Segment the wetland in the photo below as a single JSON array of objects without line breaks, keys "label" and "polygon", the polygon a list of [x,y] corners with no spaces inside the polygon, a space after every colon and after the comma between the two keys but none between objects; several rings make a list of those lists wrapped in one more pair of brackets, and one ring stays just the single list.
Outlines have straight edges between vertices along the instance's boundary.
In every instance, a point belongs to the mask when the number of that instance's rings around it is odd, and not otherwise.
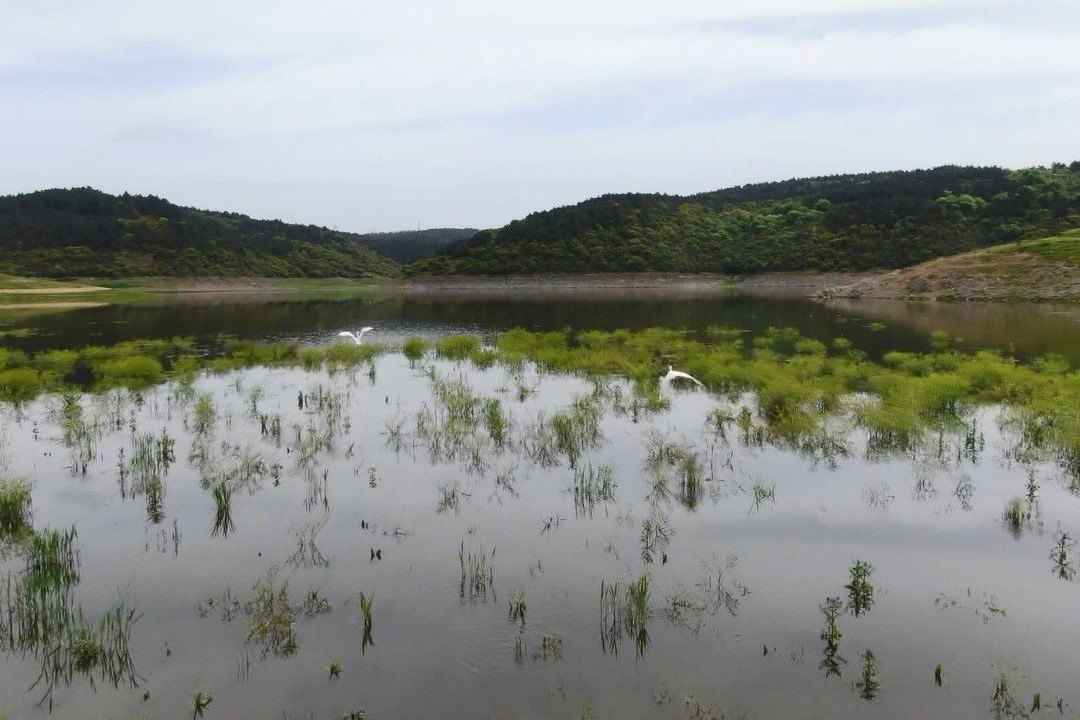
[{"label": "wetland", "polygon": [[[179,300],[0,316],[0,717],[411,718],[853,718],[1077,716],[1076,538],[1080,531],[1080,312],[1069,306],[822,302],[721,294],[451,298],[390,296]],[[337,343],[337,331],[374,325],[361,346]],[[693,374],[704,387],[659,381],[669,366]]]}]

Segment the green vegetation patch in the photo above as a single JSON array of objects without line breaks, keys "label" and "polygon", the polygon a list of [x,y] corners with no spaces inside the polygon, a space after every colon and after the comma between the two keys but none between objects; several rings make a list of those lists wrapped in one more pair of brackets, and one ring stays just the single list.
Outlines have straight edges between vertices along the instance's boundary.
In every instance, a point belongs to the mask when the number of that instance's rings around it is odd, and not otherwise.
[{"label": "green vegetation patch", "polygon": [[1080,264],[1080,228],[1055,236],[1032,241],[1026,241],[1015,244],[1016,249],[1024,252],[1028,252],[1040,255],[1049,259],[1076,264]]}]

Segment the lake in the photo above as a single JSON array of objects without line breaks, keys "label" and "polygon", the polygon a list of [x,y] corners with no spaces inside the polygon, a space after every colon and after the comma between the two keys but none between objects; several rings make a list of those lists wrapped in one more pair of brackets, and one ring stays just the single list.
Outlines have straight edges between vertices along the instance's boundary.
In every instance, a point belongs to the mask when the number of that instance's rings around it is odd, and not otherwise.
[{"label": "lake", "polygon": [[[1080,307],[840,301],[704,293],[598,294],[177,299],[0,318],[0,346],[29,354],[146,339],[193,338],[189,351],[209,364],[226,337],[326,348],[341,330],[375,326],[364,342],[395,346],[348,363],[241,363],[179,374],[175,348],[162,352],[167,381],[102,385],[109,366],[80,389],[0,403],[0,476],[25,479],[33,488],[28,511],[0,531],[0,717],[23,717],[390,718],[983,718],[1075,713],[1078,643],[1075,539],[1080,531],[1080,482],[1073,458],[1061,444],[1039,445],[1005,401],[952,403],[948,423],[922,419],[916,432],[900,433],[883,417],[867,422],[870,391],[850,392],[783,425],[752,392],[556,370],[543,353],[514,355],[500,343],[508,330],[569,331],[568,348],[641,343],[658,376],[688,359],[646,333],[594,340],[582,330],[677,328],[705,346],[731,345],[712,368],[771,379],[806,356],[837,358],[837,366],[796,377],[790,392],[820,386],[852,367],[897,365],[889,353],[1001,351],[1024,363],[1051,352],[1080,364]],[[438,339],[463,334],[483,337],[463,355]],[[403,354],[396,348],[412,336],[428,340]]]}]

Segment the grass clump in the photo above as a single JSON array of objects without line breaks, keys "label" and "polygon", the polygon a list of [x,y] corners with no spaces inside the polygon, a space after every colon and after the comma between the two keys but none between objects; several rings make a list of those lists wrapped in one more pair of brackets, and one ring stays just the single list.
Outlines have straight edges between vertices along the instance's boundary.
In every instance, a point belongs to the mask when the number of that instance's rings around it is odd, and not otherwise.
[{"label": "grass clump", "polygon": [[405,357],[411,361],[415,362],[422,359],[427,351],[429,346],[428,342],[421,338],[413,337],[406,340],[402,347],[402,352]]},{"label": "grass clump", "polygon": [[604,653],[618,654],[618,644],[625,635],[633,639],[638,656],[642,657],[649,644],[647,624],[652,614],[650,602],[651,598],[651,584],[648,575],[642,575],[637,579],[624,584],[617,582],[609,583],[602,580],[600,589],[601,617],[601,646]]},{"label": "grass clump", "polygon": [[32,489],[30,483],[24,479],[8,477],[1,477],[0,482],[0,537],[9,536],[15,534],[29,526],[30,509],[32,498]]},{"label": "grass clump", "polygon": [[494,592],[494,572],[493,563],[496,552],[495,548],[488,556],[481,547],[478,552],[466,552],[463,541],[459,550],[459,562],[461,574],[460,583],[460,598],[474,602],[478,600],[485,601],[489,592]]},{"label": "grass clump", "polygon": [[458,361],[469,359],[481,349],[481,341],[479,337],[473,336],[450,336],[439,339],[435,344],[436,355],[441,358]]},{"label": "grass clump", "polygon": [[279,584],[277,580],[277,568],[271,568],[252,588],[252,597],[245,607],[249,620],[248,640],[258,642],[264,646],[264,651],[283,657],[294,655],[298,647],[295,630],[296,612],[289,602],[288,579]]},{"label": "grass clump", "polygon": [[602,465],[596,469],[591,464],[586,468],[577,469],[571,489],[577,514],[591,516],[597,504],[605,502],[613,502],[615,498],[615,481],[612,467],[608,465]]}]

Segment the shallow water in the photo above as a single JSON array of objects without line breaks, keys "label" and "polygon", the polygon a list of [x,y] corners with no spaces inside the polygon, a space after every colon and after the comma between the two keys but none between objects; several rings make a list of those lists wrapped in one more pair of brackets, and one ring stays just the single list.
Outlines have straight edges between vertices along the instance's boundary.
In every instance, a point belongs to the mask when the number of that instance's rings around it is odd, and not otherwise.
[{"label": "shallow water", "polygon": [[[195,692],[213,695],[204,717],[337,717],[363,709],[368,717],[581,717],[586,706],[604,718],[758,717],[983,718],[993,713],[995,684],[1003,674],[1018,707],[1028,710],[1037,691],[1045,708],[1074,712],[1079,588],[1050,557],[1059,532],[1080,533],[1080,506],[1070,477],[1053,464],[1018,463],[993,407],[976,411],[968,429],[926,437],[916,448],[889,453],[838,420],[831,433],[800,449],[757,442],[730,425],[719,435],[708,418],[718,404],[734,412],[754,401],[671,390],[669,408],[649,413],[620,380],[600,387],[579,378],[429,359],[417,364],[391,353],[354,372],[250,369],[147,390],[83,396],[77,433],[59,398],[47,397],[0,414],[1,469],[33,481],[33,528],[78,529],[76,604],[92,621],[119,602],[138,611],[129,647],[136,674],[36,685],[43,659],[33,651],[0,653],[0,708],[13,717],[189,716]],[[806,335],[860,337],[866,350],[929,342],[916,328],[871,329],[856,316],[800,301],[716,301],[674,301],[650,316],[642,303],[597,315],[594,306],[525,309],[362,304],[238,310],[215,320],[206,306],[152,321],[169,335],[232,333],[258,338],[296,337],[325,342],[328,332],[372,318],[388,335],[595,322],[616,326],[799,325]],[[252,588],[273,567],[288,584],[289,605],[298,608],[312,589],[330,603],[330,612],[297,613],[292,655],[250,637]],[[832,595],[848,601],[849,568],[857,558],[873,564],[874,603],[867,613],[839,615],[839,676],[827,674],[821,605]],[[598,421],[596,441],[583,441],[576,462],[545,439],[551,416],[584,399]],[[634,627],[606,622],[600,584],[625,583],[650,577],[649,615]],[[497,398],[510,417],[505,443],[498,445],[482,422],[453,425],[449,397]],[[156,472],[133,462],[139,436],[174,438],[174,462]],[[140,308],[127,328],[105,314],[89,327],[95,342],[153,334]],[[649,465],[658,442],[696,457],[701,486],[688,488],[677,464]],[[462,587],[459,552],[492,555],[493,579],[480,588]],[[575,473],[607,468],[615,485],[591,503],[574,498]],[[74,343],[71,327],[54,316],[27,343]],[[231,523],[217,523],[212,487],[222,481],[232,486]],[[873,651],[880,687],[864,700],[862,652]],[[372,644],[366,644],[356,596],[374,595]],[[1011,529],[1002,518],[1011,499],[1022,498],[1033,517]],[[2,569],[17,581],[25,573],[23,556],[9,548]],[[198,397],[213,397],[214,420],[199,430]],[[525,623],[507,617],[513,593],[526,599]],[[280,440],[259,418],[281,418]],[[325,331],[300,329],[306,311]],[[935,685],[935,664],[944,665],[943,687]],[[330,663],[340,662],[340,678],[329,678]]]}]

